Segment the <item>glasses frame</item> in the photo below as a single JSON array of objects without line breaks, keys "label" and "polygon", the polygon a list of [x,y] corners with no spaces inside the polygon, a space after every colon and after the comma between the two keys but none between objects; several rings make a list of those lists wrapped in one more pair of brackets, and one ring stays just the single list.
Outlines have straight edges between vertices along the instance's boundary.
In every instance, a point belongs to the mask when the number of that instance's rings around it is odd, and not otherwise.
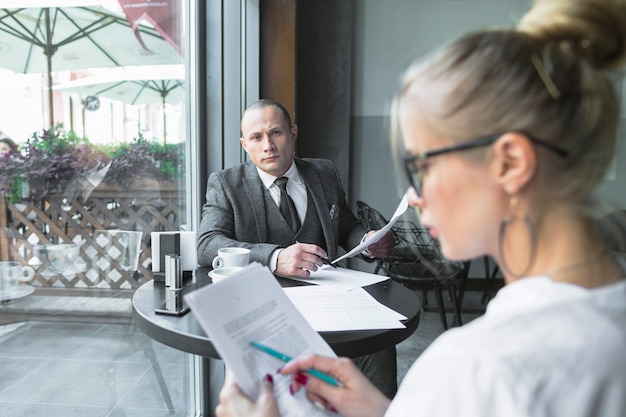
[{"label": "glasses frame", "polygon": [[[414,155],[407,155],[404,159],[404,166],[406,175],[410,185],[415,191],[418,196],[421,196],[422,190],[423,176],[418,166],[429,158],[449,153],[465,151],[491,145],[497,141],[504,133],[491,135],[482,137],[462,143],[429,151],[424,152]],[[569,155],[566,150],[542,140],[537,139],[525,133],[519,132],[515,132],[525,135],[533,143],[537,145],[542,146],[561,157],[565,158]]]}]

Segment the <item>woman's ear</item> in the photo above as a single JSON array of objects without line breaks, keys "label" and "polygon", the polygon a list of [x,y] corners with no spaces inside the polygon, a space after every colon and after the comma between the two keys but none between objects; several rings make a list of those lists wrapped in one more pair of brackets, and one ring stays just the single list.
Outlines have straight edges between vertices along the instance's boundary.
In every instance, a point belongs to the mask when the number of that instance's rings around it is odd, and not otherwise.
[{"label": "woman's ear", "polygon": [[513,132],[509,132],[504,134],[495,142],[494,147],[493,172],[497,180],[502,186],[504,191],[509,195],[513,195],[517,194],[526,187],[536,172],[537,157],[534,145],[528,137],[520,133]]}]

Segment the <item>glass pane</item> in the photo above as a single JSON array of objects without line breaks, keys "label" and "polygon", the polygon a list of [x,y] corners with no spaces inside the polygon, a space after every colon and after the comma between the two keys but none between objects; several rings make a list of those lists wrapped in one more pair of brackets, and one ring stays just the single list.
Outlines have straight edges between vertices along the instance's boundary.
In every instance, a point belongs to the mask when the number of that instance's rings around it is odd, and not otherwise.
[{"label": "glass pane", "polygon": [[0,109],[0,360],[12,363],[0,371],[0,409],[10,402],[11,415],[101,415],[121,415],[131,409],[157,415],[188,415],[194,406],[189,393],[191,355],[154,342],[133,324],[131,300],[135,290],[152,279],[151,231],[178,231],[188,224],[186,194],[186,118],[185,37],[186,1],[101,0],[85,2],[85,6],[41,7],[22,7],[23,2],[8,0],[0,11],[0,88],[3,93]]}]

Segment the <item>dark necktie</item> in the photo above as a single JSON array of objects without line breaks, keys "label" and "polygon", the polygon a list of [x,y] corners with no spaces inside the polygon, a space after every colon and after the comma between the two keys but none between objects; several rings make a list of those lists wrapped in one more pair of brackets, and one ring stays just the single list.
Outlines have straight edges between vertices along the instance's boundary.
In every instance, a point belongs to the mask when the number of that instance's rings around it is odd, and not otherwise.
[{"label": "dark necktie", "polygon": [[279,187],[281,193],[280,204],[280,210],[283,216],[290,227],[295,234],[300,228],[300,220],[293,201],[288,194],[286,189],[288,178],[286,177],[280,177],[275,180],[275,184]]}]

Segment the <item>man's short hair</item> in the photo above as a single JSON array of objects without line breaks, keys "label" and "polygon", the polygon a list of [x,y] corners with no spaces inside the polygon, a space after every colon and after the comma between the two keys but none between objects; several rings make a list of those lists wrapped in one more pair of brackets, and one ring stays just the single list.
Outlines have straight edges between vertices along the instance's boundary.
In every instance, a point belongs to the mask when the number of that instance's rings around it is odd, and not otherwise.
[{"label": "man's short hair", "polygon": [[261,109],[267,107],[274,107],[278,109],[282,115],[285,120],[286,120],[289,127],[292,127],[291,118],[288,111],[281,103],[271,99],[259,99],[251,104],[245,109],[244,114],[249,110],[256,109]]}]

